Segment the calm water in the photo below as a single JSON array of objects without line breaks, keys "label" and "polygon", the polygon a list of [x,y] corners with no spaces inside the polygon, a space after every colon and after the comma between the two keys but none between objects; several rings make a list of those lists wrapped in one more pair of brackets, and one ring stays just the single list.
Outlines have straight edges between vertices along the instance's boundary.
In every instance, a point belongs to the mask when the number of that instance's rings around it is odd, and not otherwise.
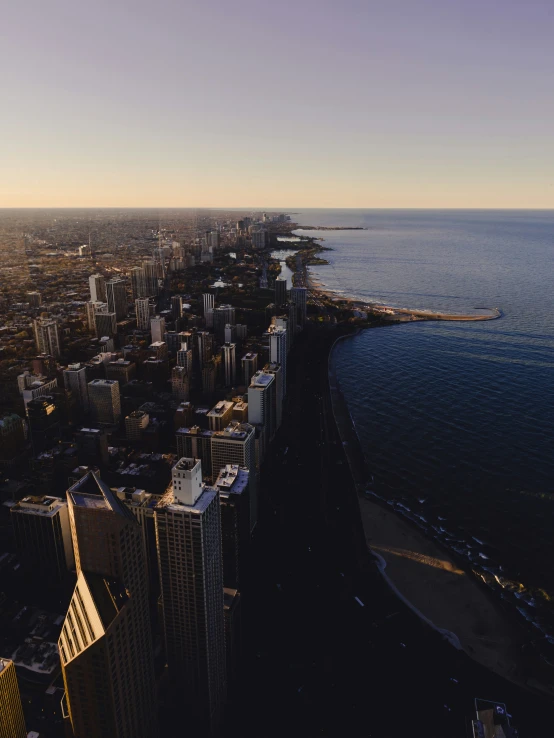
[{"label": "calm water", "polygon": [[480,307],[500,307],[504,317],[484,323],[413,323],[368,330],[337,348],[339,378],[375,479],[376,492],[384,496],[402,499],[432,522],[446,517],[444,524],[485,541],[491,561],[505,565],[506,572],[528,585],[554,587],[552,559],[554,555],[554,211],[304,211],[295,217],[300,224],[364,226],[368,231],[317,232],[333,250],[325,255],[332,265],[312,269],[315,276],[329,287],[346,294],[398,306],[464,312]]}]

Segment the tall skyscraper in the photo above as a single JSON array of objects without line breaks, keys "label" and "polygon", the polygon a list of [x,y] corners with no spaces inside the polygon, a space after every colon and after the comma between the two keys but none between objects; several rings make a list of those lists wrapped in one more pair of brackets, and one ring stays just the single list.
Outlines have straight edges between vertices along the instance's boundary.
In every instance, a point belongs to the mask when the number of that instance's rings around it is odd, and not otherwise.
[{"label": "tall skyscraper", "polygon": [[41,495],[24,497],[10,509],[10,516],[14,532],[14,536],[20,561],[27,575],[32,581],[50,586],[54,583],[63,583],[68,578],[68,571],[74,567],[73,547],[70,528],[67,502],[57,497]]},{"label": "tall skyscraper", "polygon": [[209,310],[213,310],[215,307],[215,296],[208,292],[205,292],[202,296],[202,303],[204,310],[204,316]]},{"label": "tall skyscraper", "polygon": [[104,277],[100,274],[94,274],[89,277],[89,283],[91,299],[92,302],[107,302],[106,285]]},{"label": "tall skyscraper", "polygon": [[179,295],[175,295],[171,297],[171,310],[173,321],[177,320],[182,317],[183,308],[182,305],[182,297]]},{"label": "tall skyscraper", "polygon": [[236,383],[236,344],[232,343],[225,343],[222,348],[223,358],[224,377],[225,387],[233,387]]},{"label": "tall skyscraper", "polygon": [[198,350],[198,358],[200,363],[200,367],[202,367],[212,359],[213,355],[213,341],[214,339],[213,334],[205,331],[198,331],[194,337]]},{"label": "tall skyscraper", "polygon": [[38,352],[44,354],[49,354],[57,358],[60,356],[60,347],[58,329],[58,325],[57,320],[40,318],[33,322],[34,327],[35,339]]},{"label": "tall skyscraper", "polygon": [[265,434],[265,446],[271,441],[276,431],[276,416],[275,418],[276,406],[275,399],[276,389],[275,376],[262,370],[255,373],[248,388],[248,405],[249,423],[262,426]]},{"label": "tall skyscraper", "polygon": [[89,472],[67,491],[67,496],[77,575],[77,582],[63,626],[59,641],[60,657],[70,719],[74,735],[80,738],[150,738],[157,735],[153,658],[148,603],[148,581],[144,547],[139,524],[125,505],[93,472]]},{"label": "tall skyscraper", "polygon": [[133,267],[130,271],[131,287],[132,297],[135,301],[140,298],[143,298],[148,296],[146,285],[146,277],[144,269],[140,267]]},{"label": "tall skyscraper", "polygon": [[240,587],[241,579],[244,573],[245,562],[250,539],[249,486],[249,471],[236,465],[228,464],[222,469],[213,485],[220,493],[222,536],[223,564],[223,579],[225,587]]},{"label": "tall skyscraper", "polygon": [[98,312],[107,312],[107,304],[100,302],[93,302],[91,301],[86,303],[86,308],[87,322],[89,330],[96,332],[96,321],[95,317]]},{"label": "tall skyscraper", "polygon": [[9,659],[0,657],[0,738],[27,738],[27,734],[15,667],[14,662]]},{"label": "tall skyscraper", "polygon": [[285,328],[278,326],[270,326],[270,361],[281,365],[283,378],[282,382],[283,386],[283,396],[286,396],[286,372],[287,352],[288,348],[287,343],[288,336]]},{"label": "tall skyscraper", "polygon": [[88,411],[89,404],[88,399],[88,393],[86,371],[86,367],[82,364],[78,363],[68,365],[67,369],[63,371],[65,389],[70,389],[78,406],[81,410]]},{"label": "tall skyscraper", "polygon": [[255,428],[249,424],[232,421],[223,431],[215,432],[212,437],[211,449],[212,459],[212,479],[217,479],[220,470],[228,464],[235,464],[250,470],[250,530],[253,530],[257,522],[257,513],[258,507],[257,492],[258,488],[255,440]]},{"label": "tall skyscraper", "polygon": [[307,317],[307,289],[304,287],[292,287],[290,294],[291,301],[295,303],[297,307],[297,314],[298,324],[303,327],[305,325]]},{"label": "tall skyscraper", "polygon": [[157,296],[159,292],[158,271],[158,266],[154,261],[148,260],[143,262],[142,267],[144,271],[145,279],[146,294],[149,296]]},{"label": "tall skyscraper", "polygon": [[258,364],[258,357],[257,353],[249,352],[243,356],[241,361],[242,371],[242,381],[245,386],[248,387],[250,383],[251,378],[257,370]]},{"label": "tall skyscraper", "polygon": [[29,401],[26,406],[26,412],[29,424],[30,437],[33,451],[35,456],[51,448],[59,442],[61,435],[61,416],[59,403],[54,395],[46,395],[46,394]]},{"label": "tall skyscraper", "polygon": [[37,291],[27,292],[27,299],[31,308],[37,308],[41,306],[42,300],[41,293]]},{"label": "tall skyscraper", "polygon": [[118,380],[96,379],[89,382],[88,387],[89,401],[92,418],[96,423],[110,425],[114,425],[118,424],[121,418],[121,407],[119,385]]},{"label": "tall skyscraper", "polygon": [[150,324],[153,343],[159,342],[163,342],[164,338],[165,330],[165,318],[158,316],[151,318]]},{"label": "tall skyscraper", "polygon": [[218,489],[203,486],[201,463],[199,459],[183,458],[174,467],[172,473],[172,487],[155,508],[155,519],[167,660],[170,678],[180,698],[185,700],[186,715],[195,719],[194,728],[215,734],[219,724],[225,696],[225,652],[220,504]]},{"label": "tall skyscraper", "polygon": [[213,314],[213,327],[215,336],[219,342],[224,342],[224,333],[226,324],[235,325],[236,322],[235,317],[235,308],[230,305],[222,305],[219,307],[214,309]]},{"label": "tall skyscraper", "polygon": [[287,301],[287,282],[285,278],[279,277],[275,281],[275,301],[276,305],[284,305]]},{"label": "tall skyscraper", "polygon": [[151,310],[150,301],[148,297],[135,299],[135,306],[137,326],[140,330],[150,330]]},{"label": "tall skyscraper", "polygon": [[270,362],[264,366],[264,372],[267,374],[273,374],[275,378],[275,431],[281,426],[282,418],[283,394],[283,377],[281,365],[275,362]]},{"label": "tall skyscraper", "polygon": [[183,343],[178,351],[176,355],[177,365],[183,368],[188,372],[192,372],[193,353],[191,348],[190,350],[187,343]]},{"label": "tall skyscraper", "polygon": [[124,281],[120,279],[113,279],[106,282],[106,288],[108,308],[108,312],[115,313],[117,321],[122,320],[127,316],[127,304],[126,285]]},{"label": "tall skyscraper", "polygon": [[172,394],[174,398],[183,401],[188,401],[190,392],[190,380],[188,371],[185,367],[177,365],[172,368],[171,377]]}]

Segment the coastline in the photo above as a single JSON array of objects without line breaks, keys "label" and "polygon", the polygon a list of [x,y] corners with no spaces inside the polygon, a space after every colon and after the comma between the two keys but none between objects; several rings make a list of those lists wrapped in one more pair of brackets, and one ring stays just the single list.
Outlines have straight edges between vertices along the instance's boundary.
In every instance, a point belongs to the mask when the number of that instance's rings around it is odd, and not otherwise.
[{"label": "coastline", "polygon": [[543,695],[554,696],[554,687],[535,678],[530,674],[522,656],[522,647],[528,639],[527,631],[503,606],[501,601],[481,585],[465,562],[459,562],[448,549],[423,532],[390,503],[366,493],[370,476],[362,446],[346,401],[342,393],[336,371],[336,348],[342,340],[356,336],[361,332],[361,328],[355,332],[341,336],[332,345],[328,359],[329,386],[333,415],[356,487],[360,514],[366,543],[376,567],[394,593],[428,625],[444,636],[453,646],[462,650],[472,659],[488,669],[522,687]]}]

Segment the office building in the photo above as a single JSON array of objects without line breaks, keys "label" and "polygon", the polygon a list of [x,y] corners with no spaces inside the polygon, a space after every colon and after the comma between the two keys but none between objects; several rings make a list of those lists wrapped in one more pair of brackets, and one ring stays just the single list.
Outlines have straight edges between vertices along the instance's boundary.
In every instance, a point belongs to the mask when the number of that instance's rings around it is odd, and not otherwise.
[{"label": "office building", "polygon": [[67,491],[72,540],[74,545],[77,582],[58,642],[68,710],[74,736],[90,738],[150,738],[157,735],[153,658],[149,612],[147,567],[140,526],[126,506],[93,472],[89,472]]},{"label": "office building", "polygon": [[136,374],[136,363],[121,358],[114,361],[111,361],[106,364],[106,378],[115,380],[119,382],[120,386],[126,384],[134,379]]},{"label": "office building", "polygon": [[[24,388],[21,391],[25,407],[26,407],[31,400],[37,399],[45,395],[51,395],[57,388],[57,379],[48,379],[42,376],[27,375],[23,375],[25,380]],[[18,383],[20,378],[18,377]]]},{"label": "office building", "polygon": [[41,294],[37,291],[27,292],[27,298],[30,308],[37,308],[41,306],[42,300]]},{"label": "office building", "polygon": [[95,312],[96,337],[100,339],[105,337],[110,338],[114,337],[117,333],[117,323],[116,314],[113,312]]},{"label": "office building", "polygon": [[267,244],[267,232],[263,229],[252,231],[251,235],[252,247],[255,249],[264,249]]},{"label": "office building", "polygon": [[100,462],[102,464],[107,465],[109,457],[107,433],[104,429],[81,427],[75,434],[75,439],[78,451],[78,460],[80,465],[87,466]]},{"label": "office building", "polygon": [[113,279],[106,282],[106,288],[108,308],[108,313],[116,313],[116,321],[123,320],[127,315],[127,304],[126,285],[124,281],[120,279]]},{"label": "office building", "polygon": [[26,406],[26,412],[29,425],[29,434],[34,455],[36,456],[44,451],[50,449],[60,441],[61,435],[61,426],[60,409],[58,404],[54,395],[43,395],[29,401]]},{"label": "office building", "polygon": [[41,495],[24,497],[9,510],[19,559],[26,574],[36,585],[44,584],[48,586],[64,583],[67,579],[69,570],[74,568],[73,546],[71,536],[67,501],[57,497]]},{"label": "office building", "polygon": [[40,318],[33,321],[36,346],[39,353],[48,354],[58,359],[61,354],[58,329],[58,324],[56,320],[50,319]]},{"label": "office building", "polygon": [[210,429],[212,431],[220,431],[227,427],[232,418],[233,402],[224,401],[222,400],[217,403],[207,415]]},{"label": "office building", "polygon": [[0,657],[0,738],[27,738],[27,734],[21,700],[17,678],[15,664],[9,659]]},{"label": "office building", "polygon": [[89,277],[89,283],[91,299],[91,302],[100,302],[105,303],[107,300],[106,283],[104,277],[100,274],[94,274]]},{"label": "office building", "polygon": [[245,564],[250,538],[249,481],[249,473],[247,469],[234,465],[228,464],[222,469],[213,485],[220,491],[222,539],[223,569],[223,581],[225,587],[240,588],[241,578],[244,574]]},{"label": "office building", "polygon": [[135,300],[135,311],[137,324],[137,328],[145,331],[150,329],[150,321],[152,317],[152,312],[153,308],[148,297],[143,297]]},{"label": "office building", "polygon": [[233,387],[236,383],[236,344],[232,343],[225,343],[222,348],[224,376],[224,383],[226,387]]},{"label": "office building", "polygon": [[224,336],[225,326],[228,324],[235,325],[235,308],[229,305],[223,305],[213,310],[213,330],[216,337],[220,343],[224,343]]},{"label": "office building", "polygon": [[235,326],[236,339],[239,341],[242,341],[246,339],[248,335],[248,328],[246,324],[241,324],[237,323]]},{"label": "office building", "polygon": [[146,295],[151,297],[153,296],[157,296],[159,292],[158,269],[158,265],[153,261],[147,260],[142,262],[142,267],[144,272]]},{"label": "office building", "polygon": [[241,360],[242,374],[242,381],[245,386],[248,387],[250,383],[251,378],[257,370],[258,366],[258,357],[257,353],[249,352],[243,356]]},{"label": "office building", "polygon": [[125,417],[125,430],[127,439],[131,441],[140,441],[142,432],[149,424],[149,414],[141,410],[132,411],[128,416]]},{"label": "office building", "polygon": [[88,411],[89,404],[88,401],[88,394],[86,368],[84,364],[78,363],[74,364],[70,364],[63,372],[64,384],[65,388],[71,391],[77,405],[82,410]]},{"label": "office building", "polygon": [[249,423],[262,426],[265,434],[265,439],[264,448],[272,440],[277,427],[275,414],[276,410],[275,393],[276,395],[276,383],[274,374],[262,370],[255,373],[248,388],[248,401]]},{"label": "office building", "polygon": [[192,372],[193,354],[192,349],[189,349],[187,343],[182,343],[180,348],[177,352],[176,356],[177,366],[184,368],[188,373]]},{"label": "office building", "polygon": [[225,343],[235,343],[237,335],[236,326],[231,325],[227,324],[224,329],[224,339]]},{"label": "office building", "polygon": [[190,392],[190,380],[188,370],[186,367],[177,365],[172,368],[171,375],[171,380],[172,394],[175,399],[182,401],[188,401]]},{"label": "office building", "polygon": [[281,365],[275,362],[264,365],[264,373],[269,374],[273,374],[275,377],[275,393],[274,397],[275,407],[275,431],[281,426],[283,406],[283,377]]},{"label": "office building", "polygon": [[153,343],[159,342],[163,342],[164,338],[165,330],[165,318],[158,316],[150,319],[151,334]]},{"label": "office building", "polygon": [[284,305],[287,301],[287,282],[285,278],[279,277],[275,281],[275,301],[276,305]]},{"label": "office building", "polygon": [[191,729],[212,734],[217,733],[225,697],[225,683],[226,679],[220,501],[218,489],[203,486],[201,462],[197,459],[181,458],[172,471],[172,486],[155,508],[155,519],[166,652],[170,680],[183,703],[185,714],[193,719]]},{"label": "office building", "polygon": [[182,317],[183,312],[183,308],[182,297],[178,295],[171,296],[171,314],[174,321]]},{"label": "office building", "polygon": [[213,360],[202,367],[202,390],[203,394],[207,395],[211,395],[215,391],[216,373],[217,373],[216,366]]},{"label": "office building", "polygon": [[211,443],[213,435],[213,431],[209,430],[202,430],[197,424],[190,427],[181,427],[176,430],[177,453],[178,458],[187,457],[201,459],[203,472],[206,477],[211,479]]},{"label": "office building", "polygon": [[290,298],[291,302],[295,303],[297,307],[297,317],[298,325],[304,328],[307,318],[307,289],[304,287],[293,287],[290,292]]},{"label": "office building", "polygon": [[288,337],[286,329],[280,326],[270,326],[269,330],[270,334],[270,362],[281,364],[282,376],[283,396],[286,396],[286,370],[287,352],[288,348],[287,343]]},{"label": "office building", "polygon": [[196,343],[198,354],[198,358],[201,368],[213,358],[213,345],[214,337],[211,333],[203,331],[199,331],[194,334],[194,339]]},{"label": "office building", "polygon": [[146,279],[145,270],[141,267],[133,267],[130,271],[130,275],[132,299],[136,301],[138,299],[143,298],[148,296],[148,291],[146,285]]},{"label": "office building", "polygon": [[88,383],[89,404],[92,418],[96,423],[106,425],[114,425],[118,424],[121,418],[121,409],[119,384],[116,380],[100,379],[95,379]]},{"label": "office building", "polygon": [[224,430],[213,433],[211,446],[212,464],[212,479],[217,479],[220,470],[228,464],[236,465],[248,469],[250,473],[249,495],[250,499],[250,531],[252,532],[257,522],[257,515],[258,503],[257,498],[258,482],[257,477],[258,471],[256,462],[255,431],[254,427],[249,424],[232,421]]},{"label": "office building", "polygon": [[96,323],[95,316],[97,312],[107,311],[107,306],[105,303],[97,302],[86,302],[86,308],[87,324],[90,331],[96,332]]}]

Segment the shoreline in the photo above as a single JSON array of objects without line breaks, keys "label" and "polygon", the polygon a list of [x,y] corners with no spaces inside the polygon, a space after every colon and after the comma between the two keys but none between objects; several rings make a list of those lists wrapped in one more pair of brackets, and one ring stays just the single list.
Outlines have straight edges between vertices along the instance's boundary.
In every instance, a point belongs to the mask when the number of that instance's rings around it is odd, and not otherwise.
[{"label": "shoreline", "polygon": [[329,387],[333,415],[344,449],[357,492],[359,510],[367,547],[376,568],[392,590],[420,619],[479,664],[519,686],[542,696],[554,697],[554,686],[533,677],[523,662],[521,648],[528,640],[527,632],[500,600],[479,582],[466,562],[458,560],[454,553],[424,532],[409,519],[391,502],[365,493],[371,478],[361,442],[337,376],[335,349],[342,340],[358,336],[365,327],[338,337],[330,349],[328,360]]}]

